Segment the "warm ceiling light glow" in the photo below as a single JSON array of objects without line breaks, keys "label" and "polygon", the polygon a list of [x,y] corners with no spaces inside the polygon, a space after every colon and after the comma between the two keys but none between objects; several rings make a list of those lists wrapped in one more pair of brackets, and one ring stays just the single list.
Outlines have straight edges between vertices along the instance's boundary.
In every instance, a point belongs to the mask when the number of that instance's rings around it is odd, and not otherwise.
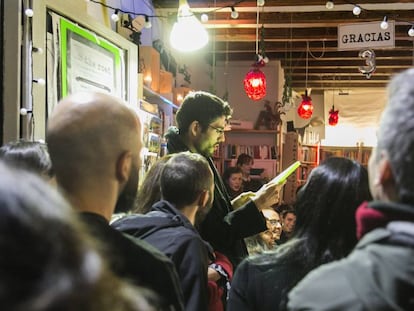
[{"label": "warm ceiling light glow", "polygon": [[308,94],[307,90],[306,90],[304,95],[302,95],[302,101],[297,110],[299,117],[300,117],[304,119],[308,119],[312,117],[314,107],[313,106],[311,98]]},{"label": "warm ceiling light glow", "polygon": [[265,0],[257,0],[257,6],[264,6],[265,4]]},{"label": "warm ceiling light glow", "polygon": [[174,23],[170,36],[170,43],[172,47],[182,52],[191,52],[200,49],[208,43],[208,34],[205,28],[192,12],[186,0],[180,0],[179,5],[177,17],[177,22]]},{"label": "warm ceiling light glow", "polygon": [[408,31],[408,35],[411,37],[414,37],[414,25],[412,26],[411,27]]},{"label": "warm ceiling light glow", "polygon": [[117,22],[119,21],[118,10],[114,10],[116,11],[111,15],[111,20],[116,23]]},{"label": "warm ceiling light glow", "polygon": [[200,18],[202,20],[200,21],[204,23],[208,22],[209,19],[208,14],[204,13],[203,13]]},{"label": "warm ceiling light glow", "polygon": [[239,16],[239,14],[233,6],[231,8],[231,18],[233,19],[237,19]]},{"label": "warm ceiling light glow", "polygon": [[152,24],[148,16],[146,14],[145,19],[144,27],[148,29],[152,27]]},{"label": "warm ceiling light glow", "polygon": [[336,126],[337,125],[339,120],[339,115],[338,117],[339,110],[335,110],[334,105],[332,105],[332,107],[329,112],[329,120],[328,118],[329,125],[334,126]]}]

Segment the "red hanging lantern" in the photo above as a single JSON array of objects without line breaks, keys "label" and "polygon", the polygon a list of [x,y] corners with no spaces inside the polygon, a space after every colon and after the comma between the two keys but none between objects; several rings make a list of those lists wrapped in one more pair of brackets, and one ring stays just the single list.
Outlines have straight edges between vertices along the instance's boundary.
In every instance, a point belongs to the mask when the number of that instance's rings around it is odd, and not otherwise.
[{"label": "red hanging lantern", "polygon": [[328,118],[329,125],[333,126],[337,125],[339,117],[338,115],[339,111],[334,109],[334,105],[332,105],[332,107],[329,112],[329,120]]},{"label": "red hanging lantern", "polygon": [[266,94],[266,77],[264,73],[257,67],[255,67],[249,71],[246,75],[244,79],[244,88],[246,93],[249,98],[256,101],[262,99]]},{"label": "red hanging lantern", "polygon": [[299,117],[303,118],[304,119],[308,119],[312,116],[313,110],[314,108],[312,103],[311,98],[308,94],[307,90],[306,90],[304,95],[302,95],[302,101],[297,110]]}]

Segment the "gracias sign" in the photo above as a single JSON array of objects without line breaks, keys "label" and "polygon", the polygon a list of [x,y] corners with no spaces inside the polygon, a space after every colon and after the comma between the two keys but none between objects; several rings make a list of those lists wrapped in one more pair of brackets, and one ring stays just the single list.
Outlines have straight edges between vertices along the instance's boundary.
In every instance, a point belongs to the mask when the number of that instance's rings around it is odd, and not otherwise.
[{"label": "gracias sign", "polygon": [[395,46],[395,27],[394,21],[388,21],[388,28],[383,30],[380,26],[380,22],[374,22],[350,24],[342,24],[338,25],[338,50],[358,50],[364,48],[371,48],[380,47],[382,48]]}]

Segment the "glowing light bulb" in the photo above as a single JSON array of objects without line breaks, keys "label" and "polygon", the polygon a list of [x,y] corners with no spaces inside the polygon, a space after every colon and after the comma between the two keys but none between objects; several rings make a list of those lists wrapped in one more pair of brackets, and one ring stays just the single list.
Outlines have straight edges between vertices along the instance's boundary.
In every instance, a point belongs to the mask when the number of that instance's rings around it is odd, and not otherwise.
[{"label": "glowing light bulb", "polygon": [[148,16],[145,16],[145,20],[144,27],[148,29],[152,27],[152,24]]},{"label": "glowing light bulb", "polygon": [[386,15],[380,25],[381,29],[385,30],[388,29],[388,19]]},{"label": "glowing light bulb", "polygon": [[327,1],[326,4],[326,8],[329,9],[333,9],[334,7],[334,2],[332,1]]},{"label": "glowing light bulb", "polygon": [[264,6],[265,4],[265,0],[257,0],[257,6]]},{"label": "glowing light bulb", "polygon": [[25,15],[28,17],[33,17],[34,13],[32,9],[29,8],[25,10]]},{"label": "glowing light bulb", "polygon": [[408,35],[411,37],[414,37],[414,24],[408,31]]},{"label": "glowing light bulb", "polygon": [[353,14],[356,16],[360,15],[361,11],[361,8],[357,5],[355,5],[353,9]]},{"label": "glowing light bulb", "polygon": [[236,11],[234,7],[231,7],[231,12],[232,10],[231,14],[231,18],[233,19],[237,19],[239,17],[239,13]]},{"label": "glowing light bulb", "polygon": [[118,10],[114,10],[116,11],[111,15],[111,20],[116,23],[117,22],[119,21]]},{"label": "glowing light bulb", "polygon": [[205,23],[208,22],[209,17],[208,16],[208,15],[204,13],[202,14],[200,20],[201,18],[201,22]]}]

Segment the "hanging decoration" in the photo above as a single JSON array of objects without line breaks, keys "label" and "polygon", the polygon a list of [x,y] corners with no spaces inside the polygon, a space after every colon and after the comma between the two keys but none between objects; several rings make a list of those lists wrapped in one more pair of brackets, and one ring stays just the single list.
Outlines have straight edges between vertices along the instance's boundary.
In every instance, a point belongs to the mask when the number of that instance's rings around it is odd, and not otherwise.
[{"label": "hanging decoration", "polygon": [[299,117],[300,117],[304,119],[308,119],[312,117],[314,107],[313,106],[311,97],[308,94],[307,84],[308,72],[308,58],[309,46],[309,42],[307,42],[306,57],[306,66],[305,89],[305,93],[302,97],[302,101],[297,110]]},{"label": "hanging decoration", "polygon": [[329,120],[328,118],[329,125],[334,126],[336,126],[338,122],[339,118],[338,114],[339,112],[339,110],[335,110],[335,108],[333,104],[332,107],[329,112]]},{"label": "hanging decoration", "polygon": [[259,69],[265,66],[269,61],[265,53],[264,42],[264,27],[263,24],[260,33],[261,40],[260,41],[260,54],[259,51],[258,33],[259,13],[259,8],[257,8],[256,33],[256,51],[255,62],[252,69],[247,73],[243,81],[246,94],[250,99],[257,101],[265,97],[266,95],[266,77],[264,73]]},{"label": "hanging decoration", "polygon": [[308,119],[312,117],[314,107],[313,106],[312,101],[310,96],[308,96],[308,91],[306,90],[304,95],[302,95],[302,101],[297,110],[299,117],[303,118],[304,119]]}]

